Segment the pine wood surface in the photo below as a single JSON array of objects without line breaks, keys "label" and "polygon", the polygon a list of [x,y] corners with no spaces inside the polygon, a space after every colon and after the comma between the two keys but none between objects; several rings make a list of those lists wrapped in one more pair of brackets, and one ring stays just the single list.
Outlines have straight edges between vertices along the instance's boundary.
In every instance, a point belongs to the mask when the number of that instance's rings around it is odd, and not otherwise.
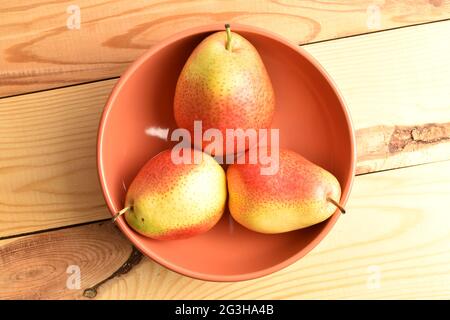
[{"label": "pine wood surface", "polygon": [[[348,105],[356,131],[358,160],[357,173],[365,173],[442,160],[450,159],[450,65],[447,60],[450,55],[450,42],[444,42],[450,32],[450,21],[446,21],[310,45],[305,47],[326,69],[335,81]],[[93,221],[109,217],[100,189],[96,172],[96,134],[101,111],[116,79],[0,99],[0,220],[0,237]]]},{"label": "pine wood surface", "polygon": [[294,1],[290,0],[270,1],[261,0],[243,1],[213,1],[85,0],[70,1],[26,0],[1,0],[0,8],[0,97],[119,76],[129,64],[151,46],[174,33],[188,28],[211,23],[241,23],[269,29],[297,44],[302,44],[445,19],[450,18],[450,0],[422,0],[418,1],[404,0],[386,0]]},{"label": "pine wood surface", "polygon": [[[135,1],[85,0],[76,2],[81,10],[81,29],[67,29],[68,1],[8,1],[0,2],[0,162],[0,299],[22,298],[105,299],[115,298],[202,299],[245,298],[249,299],[330,298],[450,298],[450,268],[448,216],[450,193],[450,126],[450,1],[341,1],[337,2],[297,1]],[[339,88],[350,110],[356,132],[358,160],[355,183],[347,208],[349,213],[341,218],[328,236],[307,256],[288,268],[263,278],[241,283],[211,283],[180,276],[141,256],[112,224],[101,194],[96,172],[96,136],[99,117],[108,96],[119,75],[133,60],[154,44],[177,31],[193,26],[224,21],[244,23],[267,28],[300,45],[321,63]],[[381,16],[380,25],[369,27],[368,15],[379,7]],[[81,278],[80,288],[72,288],[73,267],[79,267]]]},{"label": "pine wood surface", "polygon": [[[74,299],[235,299],[317,299],[322,298],[345,299],[383,298],[387,299],[450,298],[450,252],[448,248],[450,237],[448,209],[450,205],[450,161],[435,163],[357,176],[347,208],[348,213],[342,216],[326,238],[306,256],[286,269],[256,280],[234,283],[217,283],[200,281],[179,275],[134,252],[129,241],[108,221],[101,224],[93,224],[0,241],[0,299],[34,298],[47,299],[59,298]],[[69,268],[74,265],[79,266],[81,280],[80,289],[68,289],[67,284],[71,285]]]}]

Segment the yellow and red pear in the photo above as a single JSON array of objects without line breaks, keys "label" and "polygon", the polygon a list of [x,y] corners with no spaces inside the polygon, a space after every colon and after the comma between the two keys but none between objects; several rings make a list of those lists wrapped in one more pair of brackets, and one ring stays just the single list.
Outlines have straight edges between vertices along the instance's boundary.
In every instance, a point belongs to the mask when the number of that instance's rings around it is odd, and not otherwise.
[{"label": "yellow and red pear", "polygon": [[236,221],[251,230],[269,234],[286,232],[307,227],[324,221],[333,214],[338,206],[343,210],[337,203],[340,199],[341,193],[339,182],[331,173],[309,161],[300,155],[290,150],[281,149],[279,153],[279,169],[274,175],[261,175],[261,164],[233,164],[227,168],[227,178],[229,198],[229,207],[231,214]]},{"label": "yellow and red pear", "polygon": [[[216,152],[215,155],[225,154],[226,134],[225,129],[258,129],[270,127],[275,109],[275,97],[271,82],[263,62],[255,47],[241,35],[231,32],[227,24],[227,31],[217,32],[204,39],[194,50],[183,67],[176,86],[174,101],[174,115],[177,125],[190,131],[192,138],[194,134],[194,121],[202,121],[202,132],[212,128],[221,130],[224,148],[222,152]],[[199,148],[205,147],[210,142],[203,142],[202,145],[195,145]],[[227,153],[243,151],[237,149]]]},{"label": "yellow and red pear", "polygon": [[208,231],[218,222],[224,212],[227,194],[225,173],[221,166],[210,156],[200,151],[188,149],[192,154],[191,161],[197,156],[202,160],[197,164],[193,163],[187,164],[175,164],[171,156],[171,150],[164,151],[155,156],[144,165],[132,182],[127,192],[124,212],[126,220],[129,226],[142,235],[155,239],[166,240],[187,238]]}]

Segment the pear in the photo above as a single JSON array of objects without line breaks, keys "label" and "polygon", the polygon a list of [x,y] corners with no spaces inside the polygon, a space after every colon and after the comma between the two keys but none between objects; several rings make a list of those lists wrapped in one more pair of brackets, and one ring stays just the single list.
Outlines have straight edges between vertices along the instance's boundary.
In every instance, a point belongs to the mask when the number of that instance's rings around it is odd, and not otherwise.
[{"label": "pear", "polygon": [[141,169],[130,185],[126,195],[125,208],[118,213],[115,218],[123,214],[128,225],[140,234],[154,239],[167,240],[187,238],[208,231],[217,223],[223,214],[226,203],[227,194],[225,173],[221,166],[210,156],[198,150],[187,149],[183,151],[191,152],[193,157],[199,156],[199,163],[177,164],[172,159],[170,150],[163,151],[147,162]]},{"label": "pear", "polygon": [[335,212],[337,207],[345,213],[344,209],[339,204],[341,193],[340,185],[338,181],[331,173],[309,161],[295,152],[285,149],[280,149],[279,156],[279,170],[271,175],[261,175],[261,164],[233,164],[227,168],[227,178],[229,198],[229,208],[232,216],[237,222],[251,230],[258,232],[270,234],[281,233],[303,228],[319,223],[327,219]]},{"label": "pear", "polygon": [[[230,26],[226,24],[226,31],[217,32],[208,36],[195,48],[182,69],[176,87],[174,101],[174,117],[178,126],[190,131],[191,137],[194,136],[194,121],[202,121],[202,134],[209,129],[220,129],[223,144],[210,154],[217,155],[236,153],[249,148],[250,142],[246,141],[245,146],[237,148],[237,142],[235,137],[231,137],[234,149],[226,148],[226,129],[255,129],[268,128],[271,124],[275,108],[275,96],[271,81],[261,58],[255,47],[250,42],[240,35],[231,31]],[[210,139],[211,141],[194,141],[195,147],[202,149],[216,139]]]}]

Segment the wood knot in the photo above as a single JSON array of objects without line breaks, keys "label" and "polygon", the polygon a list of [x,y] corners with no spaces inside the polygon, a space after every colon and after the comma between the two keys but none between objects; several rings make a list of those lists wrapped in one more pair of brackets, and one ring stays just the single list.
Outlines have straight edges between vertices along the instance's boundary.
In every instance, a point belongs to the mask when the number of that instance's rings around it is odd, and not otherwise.
[{"label": "wood knot", "polygon": [[437,124],[433,123],[429,123],[421,126],[396,126],[392,132],[388,146],[389,152],[392,153],[403,151],[407,148],[407,151],[413,151],[421,147],[450,139],[450,123]]}]

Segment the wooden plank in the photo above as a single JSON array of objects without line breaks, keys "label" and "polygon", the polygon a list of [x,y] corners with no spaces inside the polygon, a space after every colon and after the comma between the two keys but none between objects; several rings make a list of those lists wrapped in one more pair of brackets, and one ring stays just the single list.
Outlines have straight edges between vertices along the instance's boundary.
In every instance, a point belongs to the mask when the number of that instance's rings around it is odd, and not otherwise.
[{"label": "wooden plank", "polygon": [[448,63],[450,54],[450,21],[439,23],[368,35],[304,46],[304,49],[317,59],[331,76],[348,104],[356,131],[358,160],[357,173],[364,173],[400,167],[418,163],[450,159],[450,63]]},{"label": "wooden plank", "polygon": [[[444,41],[450,33],[450,21],[436,23],[310,45],[306,48],[325,66],[340,88],[351,112],[357,132],[358,158],[358,173],[364,173],[446,159],[450,159],[450,137],[448,128],[450,121],[450,66],[447,62],[450,55],[450,44]],[[0,99],[0,221],[0,237],[49,228],[69,225],[108,217],[97,180],[95,157],[96,133],[100,112],[116,79],[9,98]]]},{"label": "wooden plank", "polygon": [[0,264],[2,271],[0,275],[0,299],[43,299],[47,298],[62,299],[79,298],[82,294],[81,286],[88,287],[93,286],[111,275],[119,275],[127,272],[126,262],[133,250],[117,228],[108,222],[104,224],[94,224],[20,238],[3,240],[0,250]]},{"label": "wooden plank", "polygon": [[362,129],[379,125],[395,126],[404,125],[412,125],[436,122],[445,122],[449,119],[450,95],[450,66],[449,62],[450,50],[450,21],[436,23],[338,40],[304,46],[303,48],[316,58],[330,75],[342,93],[346,102],[350,106],[352,118],[356,129]]},{"label": "wooden plank", "polygon": [[[450,205],[450,161],[357,176],[348,206],[348,214],[342,216],[330,234],[308,255],[288,268],[260,279],[235,283],[220,283],[206,282],[185,277],[170,271],[145,258],[141,261],[133,254],[130,259],[131,246],[125,238],[117,235],[109,223],[72,228],[0,242],[0,263],[2,270],[0,277],[0,298],[27,298],[94,297],[102,299],[310,299],[331,298],[335,299],[396,298],[402,299],[431,298],[450,298],[450,252],[447,247],[450,240],[448,209]],[[66,289],[67,275],[65,271],[70,264],[81,266],[81,289],[71,291]],[[134,265],[128,274],[113,278],[95,287],[96,291],[88,288],[113,274],[115,268],[128,271]],[[120,268],[120,261],[127,261],[124,268]]]},{"label": "wooden plank", "polygon": [[[153,1],[100,0],[58,1],[36,0],[31,4],[25,0],[2,0],[0,4],[0,96],[10,95],[117,76],[137,57],[154,44],[176,32],[191,27],[212,23],[235,22],[267,28],[285,37],[294,43],[301,44],[415,24],[450,18],[450,0],[411,1],[407,0],[397,1],[373,0],[328,2],[320,1]],[[81,13],[79,27],[76,22],[77,12]]]},{"label": "wooden plank", "polygon": [[96,166],[96,138],[101,109],[111,89],[112,81],[35,94],[5,99],[0,99],[0,221],[0,236],[5,236],[101,219],[108,216],[107,211],[98,181]]}]

